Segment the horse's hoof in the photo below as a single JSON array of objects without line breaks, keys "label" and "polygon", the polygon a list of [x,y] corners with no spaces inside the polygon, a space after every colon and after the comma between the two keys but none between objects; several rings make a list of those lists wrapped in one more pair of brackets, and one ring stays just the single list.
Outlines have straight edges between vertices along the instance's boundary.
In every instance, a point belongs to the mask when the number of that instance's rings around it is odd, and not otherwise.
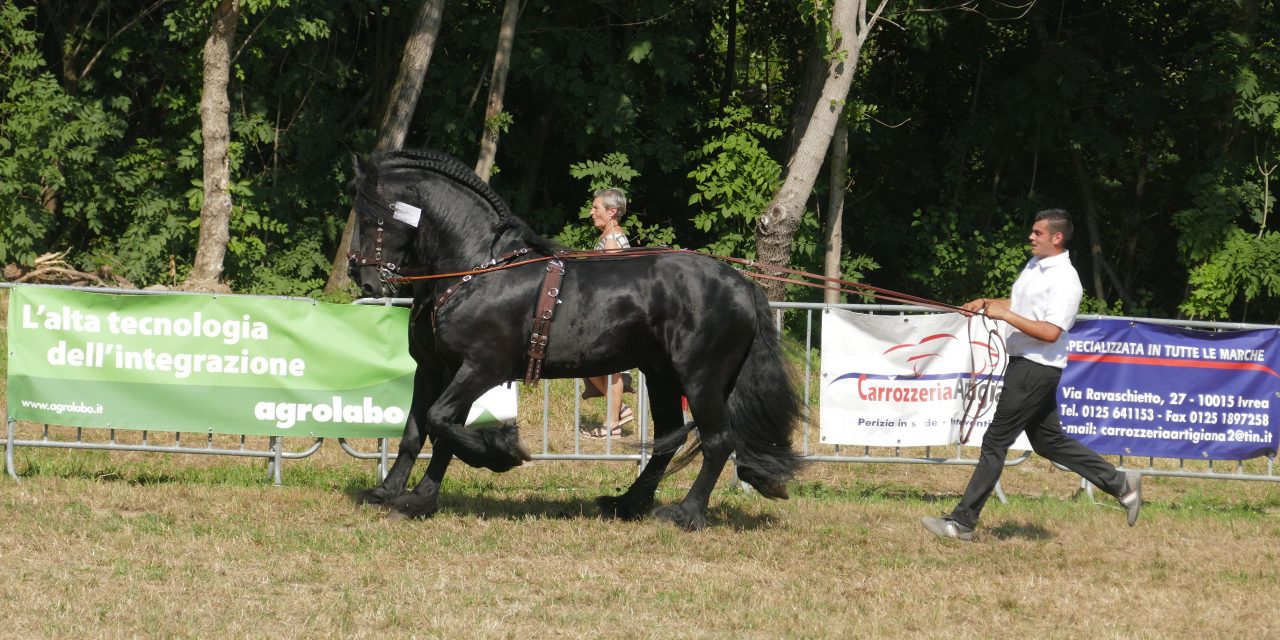
[{"label": "horse's hoof", "polygon": [[437,495],[423,496],[416,494],[405,494],[389,502],[390,512],[387,517],[391,520],[410,519],[424,519],[433,516],[439,509]]},{"label": "horse's hoof", "polygon": [[459,430],[459,445],[454,451],[454,455],[470,466],[489,469],[498,473],[507,471],[532,459],[531,452],[520,442],[517,428],[513,425],[504,425],[497,427],[484,427],[472,430]]},{"label": "horse's hoof", "polygon": [[703,529],[707,526],[707,522],[705,514],[699,513],[689,514],[682,508],[678,506],[664,506],[656,508],[653,512],[654,517],[659,520],[669,522],[688,531],[698,531]]},{"label": "horse's hoof", "polygon": [[385,506],[392,500],[398,496],[384,487],[378,486],[360,492],[357,496],[358,503],[379,506]]},{"label": "horse's hoof", "polygon": [[739,479],[751,486],[764,497],[771,499],[779,499],[784,500],[789,498],[786,482],[779,479],[766,477],[757,473],[752,468],[740,466],[737,471]]}]

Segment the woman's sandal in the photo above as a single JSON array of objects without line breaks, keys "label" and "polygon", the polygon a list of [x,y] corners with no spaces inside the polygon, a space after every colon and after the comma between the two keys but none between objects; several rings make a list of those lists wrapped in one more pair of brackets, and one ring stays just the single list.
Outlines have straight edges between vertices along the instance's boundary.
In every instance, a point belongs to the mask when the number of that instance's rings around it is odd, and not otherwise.
[{"label": "woman's sandal", "polygon": [[607,438],[611,436],[616,437],[621,437],[623,434],[622,430],[620,426],[614,427],[610,431],[607,426],[599,426],[585,433],[587,436],[592,438],[601,439]]},{"label": "woman's sandal", "polygon": [[620,412],[618,423],[610,428],[608,424],[597,427],[586,433],[590,437],[600,439],[612,436],[619,437],[623,435],[622,425],[626,424],[634,420],[634,414],[630,408],[624,404]]}]

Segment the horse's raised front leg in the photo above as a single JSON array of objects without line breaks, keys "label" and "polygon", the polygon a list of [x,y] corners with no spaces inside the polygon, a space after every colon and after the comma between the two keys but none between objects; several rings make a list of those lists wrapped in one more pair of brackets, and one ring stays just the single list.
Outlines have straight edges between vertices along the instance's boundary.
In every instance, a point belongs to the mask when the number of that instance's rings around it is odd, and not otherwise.
[{"label": "horse's raised front leg", "polygon": [[[660,451],[656,450],[632,485],[620,496],[601,496],[596,500],[604,517],[628,520],[637,520],[648,516],[653,508],[655,492],[675,452],[672,446]],[[680,401],[680,389],[672,380],[675,376],[668,374],[647,374],[646,379],[650,402],[650,407],[654,420],[654,441],[683,428]]]},{"label": "horse's raised front leg", "polygon": [[497,472],[506,471],[531,459],[530,452],[520,443],[518,429],[513,425],[505,425],[465,428],[465,419],[473,403],[486,391],[503,380],[494,378],[491,371],[483,371],[465,364],[459,370],[427,413],[428,426],[433,434],[437,434],[460,460],[471,466],[487,468]]},{"label": "horse's raised front leg", "polygon": [[380,485],[361,492],[358,497],[360,502],[368,504],[384,504],[403,494],[411,471],[428,435],[427,426],[424,420],[428,410],[439,394],[442,384],[439,374],[425,370],[420,366],[415,375],[414,388],[407,420],[396,458],[387,476]]},{"label": "horse's raised front leg", "polygon": [[714,393],[690,396],[690,406],[699,431],[703,459],[701,468],[689,492],[678,505],[665,506],[654,509],[654,517],[671,522],[688,530],[699,530],[705,528],[707,521],[707,508],[710,496],[715,486],[732,450],[724,429],[724,408],[723,399]]}]

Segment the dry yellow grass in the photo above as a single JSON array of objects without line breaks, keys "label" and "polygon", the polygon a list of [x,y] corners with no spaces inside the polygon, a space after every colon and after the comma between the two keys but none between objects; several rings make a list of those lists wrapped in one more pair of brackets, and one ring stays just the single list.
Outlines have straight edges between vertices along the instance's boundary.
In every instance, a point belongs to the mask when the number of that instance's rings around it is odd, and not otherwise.
[{"label": "dry yellow grass", "polygon": [[[353,505],[349,492],[372,481],[370,466],[327,452],[286,469],[285,488],[255,483],[260,463],[220,461],[192,472],[186,457],[23,450],[21,466],[38,471],[20,484],[0,479],[0,504],[7,521],[0,538],[0,564],[10,579],[0,582],[7,620],[0,634],[8,637],[126,636],[718,638],[929,637],[964,628],[964,635],[1154,638],[1214,635],[1246,638],[1272,635],[1266,613],[1277,586],[1280,489],[1270,485],[1159,479],[1148,482],[1149,506],[1138,526],[1130,530],[1117,509],[1070,499],[1074,478],[1036,461],[1008,473],[1011,505],[990,505],[978,544],[937,542],[920,527],[917,519],[951,505],[969,470],[878,465],[814,465],[798,480],[792,501],[770,502],[726,488],[713,498],[711,530],[689,534],[652,521],[624,523],[596,519],[593,497],[630,483],[636,468],[629,464],[539,462],[503,475],[457,467],[447,481],[442,513],[429,521],[387,521],[379,510]],[[691,478],[685,473],[666,482],[659,501],[678,501]]]}]

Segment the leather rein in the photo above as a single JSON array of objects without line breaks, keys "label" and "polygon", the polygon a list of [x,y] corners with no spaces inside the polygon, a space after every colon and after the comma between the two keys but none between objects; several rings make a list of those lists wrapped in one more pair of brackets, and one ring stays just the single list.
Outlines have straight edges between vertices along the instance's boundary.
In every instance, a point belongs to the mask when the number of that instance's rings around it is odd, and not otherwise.
[{"label": "leather rein", "polygon": [[[534,318],[527,355],[528,361],[524,383],[531,386],[540,378],[549,340],[549,334],[566,269],[566,261],[583,260],[619,260],[673,253],[693,254],[740,266],[740,274],[758,279],[774,281],[903,303],[914,304],[949,312],[964,311],[961,307],[870,285],[802,271],[780,265],[667,247],[642,247],[623,249],[584,251],[557,250],[553,255],[522,259],[532,251],[528,248],[521,248],[490,259],[470,270],[450,273],[413,275],[400,275],[397,264],[383,259],[384,217],[378,216],[374,239],[373,256],[366,256],[357,250],[348,251],[348,260],[362,267],[377,267],[379,278],[385,285],[456,278],[461,280],[446,289],[435,299],[431,314],[433,328],[436,324],[436,313],[448,299],[475,276],[543,262],[548,262],[535,305]],[[961,443],[966,442],[986,404],[985,393],[979,399],[976,384],[970,387],[963,415],[969,414],[976,399],[978,405],[971,422],[962,434]],[[387,202],[379,183],[377,193],[384,208],[393,213],[394,208]],[[990,383],[990,374],[984,382]]]},{"label": "leather rein", "polygon": [[[552,255],[520,260],[532,250],[523,248],[502,254],[470,270],[443,274],[399,275],[393,271],[383,276],[386,282],[396,284],[454,278],[462,278],[459,282],[449,287],[436,298],[431,317],[434,326],[436,319],[436,311],[461,287],[475,276],[544,262],[548,264],[535,304],[534,321],[529,343],[525,385],[532,385],[539,380],[549,341],[549,334],[556,307],[560,304],[559,295],[568,260],[622,260],[662,254],[683,253],[703,256],[744,267],[740,272],[746,276],[856,295],[867,295],[879,299],[918,305],[948,312],[964,311],[961,307],[865,284],[802,271],[779,265],[667,247],[636,247],[625,249],[582,251],[559,250]],[[980,388],[992,383],[994,371],[980,378],[974,362],[973,383],[969,388],[963,408],[960,443],[967,443],[980,417],[989,408],[987,395]],[[998,332],[988,329],[991,338],[1002,344]],[[380,245],[375,245],[375,258],[380,255]],[[379,269],[394,268],[392,263]],[[795,275],[800,279],[788,277],[780,274]],[[774,272],[767,273],[747,269]]]},{"label": "leather rein", "polygon": [[[924,306],[943,311],[956,312],[963,310],[959,306],[861,283],[807,272],[775,264],[667,247],[634,247],[626,249],[580,251],[560,250],[551,255],[519,261],[514,260],[528,254],[530,250],[525,248],[503,254],[470,270],[441,274],[403,275],[393,274],[386,279],[389,283],[398,284],[440,279],[463,278],[462,282],[447,290],[437,301],[437,308],[464,282],[469,281],[472,276],[548,261],[597,260],[617,260],[638,258],[661,254],[690,254],[710,258],[763,272],[740,270],[743,275],[763,280],[769,280],[856,295],[865,295],[884,300]],[[786,277],[780,274],[799,275],[800,279]]]}]

